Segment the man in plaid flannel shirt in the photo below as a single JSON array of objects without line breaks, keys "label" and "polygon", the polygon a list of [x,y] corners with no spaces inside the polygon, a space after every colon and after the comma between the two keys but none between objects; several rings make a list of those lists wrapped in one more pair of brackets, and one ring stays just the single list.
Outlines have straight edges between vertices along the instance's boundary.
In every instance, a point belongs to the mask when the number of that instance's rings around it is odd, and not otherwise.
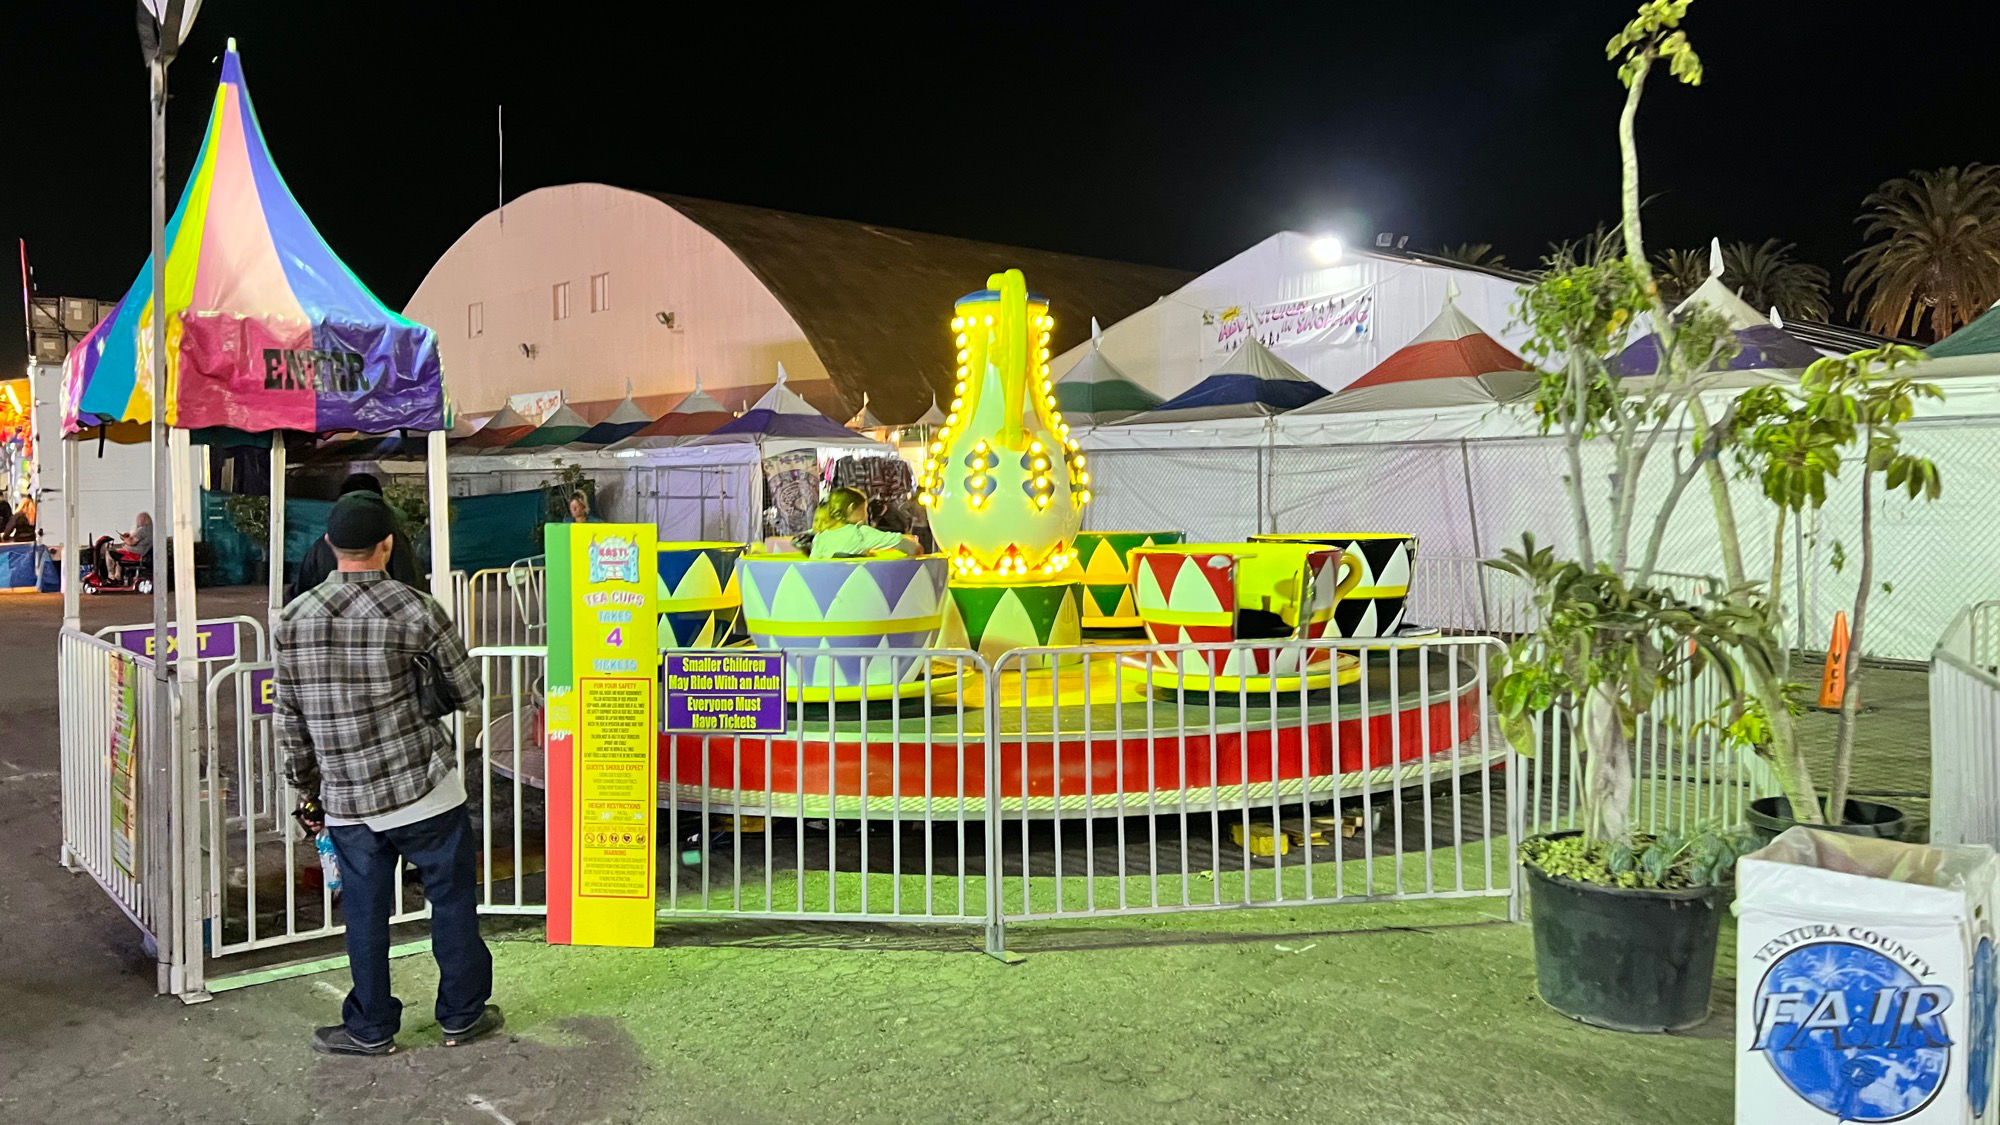
[{"label": "man in plaid flannel shirt", "polygon": [[[334,550],[338,570],[286,607],[274,626],[276,735],[290,782],[302,797],[300,818],[311,830],[327,829],[339,863],[352,988],[344,1003],[342,1024],[316,1029],[312,1045],[322,1053],[376,1055],[393,1052],[403,1007],[391,990],[388,921],[395,895],[398,856],[417,868],[431,911],[432,944],[440,975],[435,1015],[448,1047],[470,1041],[502,1026],[500,1009],[487,1003],[492,989],[492,959],[479,933],[474,849],[466,793],[443,716],[477,704],[477,673],[448,617],[432,598],[388,577],[385,569],[394,545],[395,519],[379,496],[354,492],[338,501],[329,517],[327,539]],[[420,691],[419,657],[429,657],[436,682]]]}]

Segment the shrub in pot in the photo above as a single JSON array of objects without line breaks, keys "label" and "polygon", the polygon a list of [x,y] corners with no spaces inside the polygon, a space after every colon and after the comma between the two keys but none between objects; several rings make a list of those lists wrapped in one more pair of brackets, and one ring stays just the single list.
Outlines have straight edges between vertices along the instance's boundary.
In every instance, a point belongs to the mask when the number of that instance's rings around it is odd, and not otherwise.
[{"label": "shrub in pot", "polygon": [[1632,829],[1633,731],[1659,696],[1707,667],[1716,670],[1726,688],[1716,722],[1741,706],[1742,663],[1772,660],[1768,608],[1747,590],[1689,603],[1665,591],[1632,584],[1611,569],[1562,560],[1530,539],[1489,564],[1530,584],[1541,623],[1537,631],[1515,641],[1494,687],[1495,706],[1505,736],[1524,755],[1541,752],[1535,716],[1549,714],[1570,730],[1582,755],[1581,829],[1529,838],[1521,852],[1530,894],[1539,993],[1555,1009],[1584,1022],[1619,1030],[1663,1031],[1699,1023],[1707,1014],[1719,915],[1736,858],[1755,843],[1741,831],[1649,835]]},{"label": "shrub in pot", "polygon": [[[1852,834],[1901,838],[1903,817],[1899,808],[1849,798],[1857,723],[1861,708],[1862,653],[1870,599],[1876,588],[1874,514],[1877,487],[1925,502],[1941,496],[1941,477],[1934,462],[1904,450],[1900,425],[1913,416],[1918,401],[1944,398],[1938,386],[1914,380],[1907,369],[1924,361],[1921,351],[1904,345],[1888,344],[1843,356],[1823,358],[1809,366],[1796,387],[1773,385],[1748,390],[1736,400],[1734,451],[1740,475],[1757,479],[1765,496],[1777,506],[1768,596],[1775,602],[1782,584],[1785,518],[1822,509],[1830,481],[1851,463],[1860,466],[1859,564],[1831,777],[1823,794],[1802,774],[1788,796],[1754,800],[1747,815],[1754,828],[1771,836],[1796,823]],[[1846,553],[1836,541],[1833,561],[1842,567]],[[1796,816],[1799,805],[1811,810],[1810,816]],[[1882,582],[1881,592],[1892,593],[1892,583]]]}]

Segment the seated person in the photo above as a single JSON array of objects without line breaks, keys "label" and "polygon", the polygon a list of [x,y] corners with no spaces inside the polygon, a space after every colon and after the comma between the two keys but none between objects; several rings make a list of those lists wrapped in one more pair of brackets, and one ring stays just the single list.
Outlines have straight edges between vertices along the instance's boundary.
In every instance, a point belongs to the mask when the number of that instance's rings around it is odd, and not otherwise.
[{"label": "seated person", "polygon": [[113,537],[104,537],[96,543],[94,564],[105,581],[120,581],[124,564],[142,560],[151,553],[153,544],[153,529],[150,514],[143,511],[137,514],[133,531]]},{"label": "seated person", "polygon": [[32,498],[24,498],[19,507],[15,509],[0,530],[0,541],[31,541],[35,538],[36,504]]},{"label": "seated person", "polygon": [[600,522],[591,511],[589,497],[581,491],[572,493],[568,501],[569,521],[573,523],[585,523]]},{"label": "seated person", "polygon": [[863,557],[883,552],[898,551],[905,555],[918,554],[916,541],[897,532],[879,530],[866,523],[868,505],[865,496],[850,488],[834,488],[819,506],[814,517],[814,531],[810,546],[810,558],[827,559]]}]

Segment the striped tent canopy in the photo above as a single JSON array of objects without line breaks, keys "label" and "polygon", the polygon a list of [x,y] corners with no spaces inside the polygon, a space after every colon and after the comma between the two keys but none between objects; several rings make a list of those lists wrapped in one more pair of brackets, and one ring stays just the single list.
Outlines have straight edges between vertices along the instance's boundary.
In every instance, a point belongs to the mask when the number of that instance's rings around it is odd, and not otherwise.
[{"label": "striped tent canopy", "polygon": [[617,451],[670,448],[711,432],[735,419],[735,414],[701,388],[700,378],[697,374],[694,389],[666,413],[612,446]]},{"label": "striped tent canopy", "polygon": [[244,83],[240,58],[231,40],[194,170],[166,227],[165,310],[153,308],[150,258],[112,313],[73,349],[64,367],[64,428],[68,433],[103,424],[150,421],[153,408],[150,368],[154,318],[164,312],[167,322],[165,419],[175,427],[379,433],[444,428],[445,402],[435,332],[393,312],[377,300],[330,249],[295,200],[272,160]]},{"label": "striped tent canopy", "polygon": [[503,448],[533,432],[536,427],[509,404],[489,418],[479,430],[452,443],[454,451],[473,452]]},{"label": "striped tent canopy", "polygon": [[1326,396],[1326,389],[1280,358],[1253,337],[1217,365],[1216,371],[1196,385],[1156,407],[1112,423],[1118,426],[1146,424],[1197,422],[1241,418],[1267,417],[1291,411]]},{"label": "striped tent canopy", "polygon": [[652,417],[635,404],[629,389],[626,396],[612,412],[587,430],[573,441],[572,445],[599,447],[611,444],[632,435],[653,421]]},{"label": "striped tent canopy", "polygon": [[507,451],[551,448],[567,444],[579,438],[591,428],[591,424],[565,403],[548,415],[541,424],[506,447]]},{"label": "striped tent canopy", "polygon": [[689,444],[722,444],[736,442],[752,442],[762,445],[774,440],[803,445],[880,444],[839,424],[820,412],[787,386],[787,373],[780,363],[777,382],[748,411],[704,436],[695,439]]},{"label": "striped tent canopy", "polygon": [[[1676,320],[1689,310],[1702,305],[1726,318],[1739,350],[1721,369],[1733,372],[1799,371],[1821,358],[1821,351],[1774,323],[1771,316],[1752,307],[1720,280],[1723,266],[1719,240],[1712,240],[1710,273],[1706,280],[1671,311]],[[1650,332],[1627,347],[1612,362],[1612,371],[1619,376],[1651,376],[1658,372],[1660,357],[1658,335]]]},{"label": "striped tent canopy", "polygon": [[1163,399],[1134,383],[1099,350],[1094,336],[1092,347],[1054,386],[1059,409],[1066,419],[1078,425],[1099,425],[1113,422],[1161,406]]},{"label": "striped tent canopy", "polygon": [[1468,405],[1488,405],[1515,401],[1533,394],[1539,380],[1526,362],[1491,337],[1456,306],[1457,286],[1449,285],[1440,314],[1416,337],[1346,387],[1292,412],[1294,416],[1402,409],[1429,409]]}]

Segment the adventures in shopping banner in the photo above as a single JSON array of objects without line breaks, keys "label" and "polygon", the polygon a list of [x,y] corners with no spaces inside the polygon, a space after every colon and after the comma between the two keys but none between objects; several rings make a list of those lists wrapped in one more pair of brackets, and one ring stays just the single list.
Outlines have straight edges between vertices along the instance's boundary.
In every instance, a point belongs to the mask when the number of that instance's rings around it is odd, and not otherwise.
[{"label": "adventures in shopping banner", "polygon": [[1304,343],[1338,346],[1365,340],[1373,328],[1373,287],[1261,306],[1237,305],[1203,312],[1202,355],[1207,356],[1232,354],[1251,338],[1273,349]]}]

